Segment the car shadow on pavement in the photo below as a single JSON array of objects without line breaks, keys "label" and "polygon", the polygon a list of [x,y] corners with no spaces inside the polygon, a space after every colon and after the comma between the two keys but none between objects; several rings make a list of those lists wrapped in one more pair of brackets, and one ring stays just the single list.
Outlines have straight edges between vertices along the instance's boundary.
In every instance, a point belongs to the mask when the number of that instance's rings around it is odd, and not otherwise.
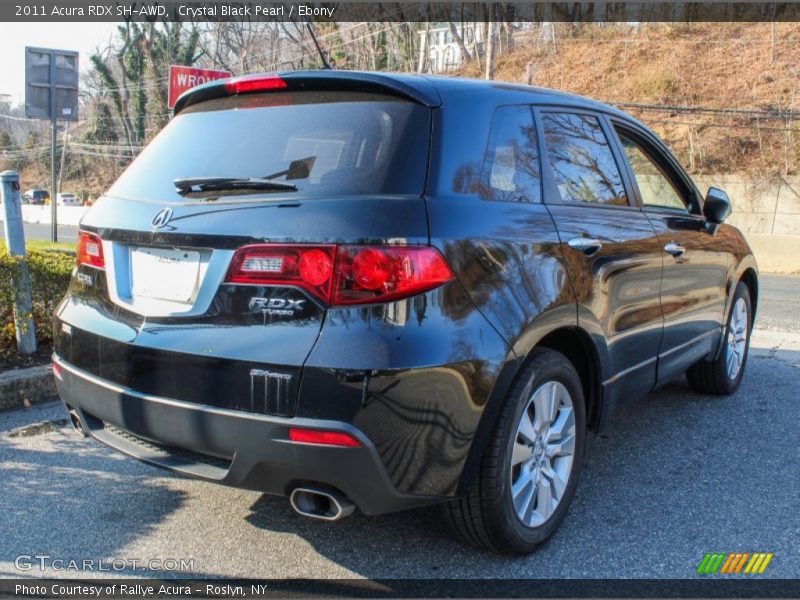
[{"label": "car shadow on pavement", "polygon": [[[455,556],[486,559],[487,555],[481,550],[464,545],[455,539],[444,522],[440,506],[433,506],[372,517],[357,512],[352,516],[337,522],[323,522],[300,516],[293,511],[287,499],[263,494],[250,508],[252,512],[246,519],[251,525],[272,532],[292,533],[306,540],[322,555],[359,575],[370,577],[381,572],[383,577],[392,577],[393,572],[402,577],[445,577],[447,558]],[[401,574],[397,570],[398,562],[406,561],[410,564],[405,565]],[[416,571],[410,574],[407,569],[413,564]]]},{"label": "car shadow on pavement", "polygon": [[[135,539],[146,536],[171,514],[184,504],[185,492],[168,488],[166,484],[154,477],[151,469],[126,457],[108,452],[94,442],[82,439],[71,427],[64,426],[55,429],[33,443],[30,438],[1,437],[0,442],[0,466],[2,473],[0,512],[3,516],[0,528],[0,562],[9,561],[12,565],[16,557],[23,554],[47,554],[54,558],[79,561],[119,556],[119,551]],[[29,571],[19,576],[36,575],[36,571]]]},{"label": "car shadow on pavement", "polygon": [[[600,434],[590,434],[580,483],[568,516],[555,536],[534,555],[523,557],[497,556],[459,543],[449,531],[437,506],[369,518],[359,513],[336,523],[313,521],[294,514],[287,499],[261,496],[251,507],[248,523],[269,532],[291,533],[308,542],[318,554],[360,576],[372,578],[601,577],[696,577],[697,562],[709,548],[749,548],[754,545],[779,553],[791,552],[792,540],[787,528],[800,527],[798,514],[775,507],[796,505],[800,468],[795,443],[775,432],[779,428],[793,431],[800,416],[800,405],[795,400],[800,384],[800,353],[795,352],[779,361],[763,354],[750,357],[747,376],[732,396],[714,397],[693,392],[684,377],[678,379],[623,409]],[[763,493],[768,488],[774,500],[764,504]],[[628,566],[632,554],[639,558]]]}]

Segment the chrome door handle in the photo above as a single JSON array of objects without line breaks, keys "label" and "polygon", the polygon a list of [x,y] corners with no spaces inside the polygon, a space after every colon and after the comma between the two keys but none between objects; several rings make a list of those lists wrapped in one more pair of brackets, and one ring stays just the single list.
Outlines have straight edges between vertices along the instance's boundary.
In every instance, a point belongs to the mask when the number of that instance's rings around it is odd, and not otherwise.
[{"label": "chrome door handle", "polygon": [[669,242],[664,246],[664,250],[668,253],[675,257],[680,257],[685,253],[685,249],[686,248],[675,242]]},{"label": "chrome door handle", "polygon": [[596,239],[581,237],[577,237],[569,240],[568,245],[573,249],[583,253],[588,256],[591,256],[598,252],[602,247],[602,243]]}]

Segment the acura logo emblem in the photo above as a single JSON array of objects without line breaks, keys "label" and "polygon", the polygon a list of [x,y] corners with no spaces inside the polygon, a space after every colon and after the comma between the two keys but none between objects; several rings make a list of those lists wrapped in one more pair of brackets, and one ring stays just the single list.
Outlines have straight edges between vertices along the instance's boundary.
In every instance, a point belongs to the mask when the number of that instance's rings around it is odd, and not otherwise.
[{"label": "acura logo emblem", "polygon": [[155,215],[151,222],[153,228],[158,229],[165,227],[170,221],[172,217],[173,213],[172,208],[163,208]]}]

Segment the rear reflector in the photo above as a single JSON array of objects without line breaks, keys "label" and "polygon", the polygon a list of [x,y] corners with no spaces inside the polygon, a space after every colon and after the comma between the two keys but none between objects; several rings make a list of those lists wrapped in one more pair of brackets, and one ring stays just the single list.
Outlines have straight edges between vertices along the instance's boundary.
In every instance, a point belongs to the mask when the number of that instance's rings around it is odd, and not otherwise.
[{"label": "rear reflector", "polygon": [[83,231],[79,231],[78,236],[76,256],[76,265],[85,265],[97,268],[104,268],[105,265],[101,238],[93,233]]},{"label": "rear reflector", "polygon": [[424,246],[321,246],[260,244],[241,247],[233,257],[226,279],[228,283],[275,285],[291,285],[303,288],[327,305],[349,305],[382,302],[409,297],[440,286],[453,278],[452,272],[442,256],[435,248]]},{"label": "rear reflector", "polygon": [[60,380],[63,380],[62,375],[62,371],[61,366],[56,363],[52,363],[52,370],[55,377]]},{"label": "rear reflector", "polygon": [[345,447],[359,447],[360,443],[354,438],[346,433],[330,431],[307,429],[289,428],[289,439],[294,442]]},{"label": "rear reflector", "polygon": [[224,85],[225,90],[230,94],[239,94],[266,91],[280,89],[285,89],[287,86],[286,82],[276,75],[258,75],[256,76],[244,76],[228,80]]}]

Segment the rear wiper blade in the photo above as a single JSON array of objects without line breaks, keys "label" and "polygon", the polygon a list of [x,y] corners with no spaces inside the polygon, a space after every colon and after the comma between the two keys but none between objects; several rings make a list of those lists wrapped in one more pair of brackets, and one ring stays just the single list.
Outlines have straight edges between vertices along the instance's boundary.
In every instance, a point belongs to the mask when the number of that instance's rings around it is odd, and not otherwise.
[{"label": "rear wiper blade", "polygon": [[179,178],[174,180],[174,184],[178,193],[183,195],[208,191],[225,191],[246,190],[269,191],[297,191],[297,187],[292,184],[281,183],[261,178],[212,177],[200,177],[196,178]]}]

